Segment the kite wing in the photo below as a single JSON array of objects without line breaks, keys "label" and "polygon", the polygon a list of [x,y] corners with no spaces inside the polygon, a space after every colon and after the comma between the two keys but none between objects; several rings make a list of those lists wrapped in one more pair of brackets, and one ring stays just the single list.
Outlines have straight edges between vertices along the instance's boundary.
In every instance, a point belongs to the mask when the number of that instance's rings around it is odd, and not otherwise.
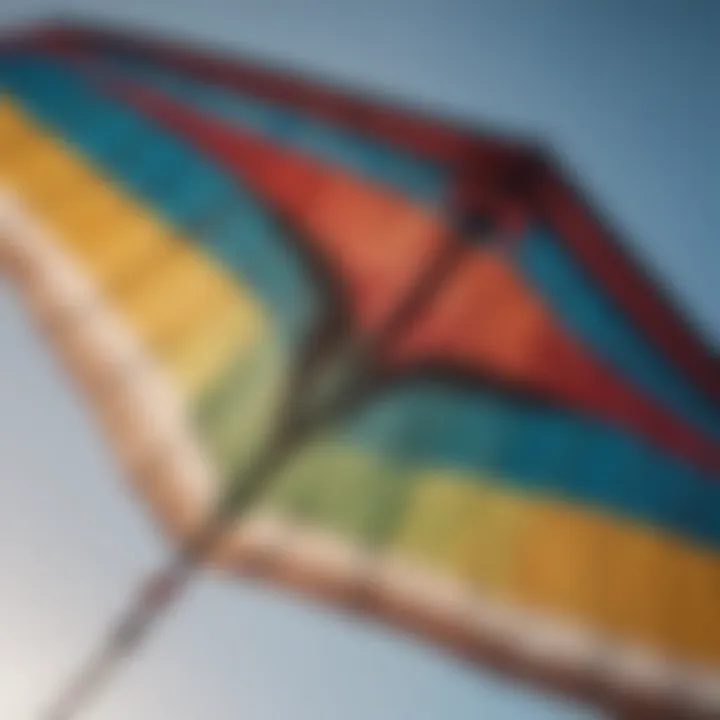
[{"label": "kite wing", "polygon": [[718,709],[720,680],[720,430],[717,364],[545,161],[520,148],[263,71],[166,46],[83,30],[40,32],[9,46],[0,57],[0,177],[28,210],[6,209],[1,259],[98,411],[131,479],[173,537],[181,539],[201,526],[228,481],[242,471],[270,435],[288,392],[288,378],[308,349],[321,356],[336,337],[369,340],[367,392],[323,432],[304,444],[275,480],[252,514],[216,548],[212,561],[384,618],[474,659],[605,703]]}]

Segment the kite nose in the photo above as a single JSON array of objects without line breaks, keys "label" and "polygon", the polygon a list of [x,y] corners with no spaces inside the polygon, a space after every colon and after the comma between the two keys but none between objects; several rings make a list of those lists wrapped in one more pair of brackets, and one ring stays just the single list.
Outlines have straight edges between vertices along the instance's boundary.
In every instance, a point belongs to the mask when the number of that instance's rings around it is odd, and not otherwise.
[{"label": "kite nose", "polygon": [[450,219],[451,225],[459,237],[474,241],[518,235],[526,226],[531,208],[546,172],[547,162],[539,151],[531,150],[515,154],[510,159],[504,156],[478,165],[472,163],[462,173],[452,192],[451,200],[453,211]]},{"label": "kite nose", "polygon": [[451,226],[455,235],[461,238],[484,244],[492,238],[496,229],[496,223],[489,213],[485,213],[472,210],[460,210],[451,216]]}]

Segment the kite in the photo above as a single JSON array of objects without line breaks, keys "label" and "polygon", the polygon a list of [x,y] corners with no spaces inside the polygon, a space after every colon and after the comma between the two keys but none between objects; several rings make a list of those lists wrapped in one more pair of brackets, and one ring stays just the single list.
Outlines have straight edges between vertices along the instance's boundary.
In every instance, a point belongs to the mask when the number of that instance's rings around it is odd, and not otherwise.
[{"label": "kite", "polygon": [[305,594],[388,623],[468,660],[597,704],[620,717],[699,717],[720,715],[720,377],[718,360],[560,170],[555,158],[534,144],[494,135],[261,66],[153,38],[60,24],[5,37],[0,46],[0,267],[16,287],[97,418],[126,476],[176,549],[168,565],[148,580],[99,650],[46,715],[47,720],[71,719],[116,664],[138,646],[156,621],[204,564]]}]

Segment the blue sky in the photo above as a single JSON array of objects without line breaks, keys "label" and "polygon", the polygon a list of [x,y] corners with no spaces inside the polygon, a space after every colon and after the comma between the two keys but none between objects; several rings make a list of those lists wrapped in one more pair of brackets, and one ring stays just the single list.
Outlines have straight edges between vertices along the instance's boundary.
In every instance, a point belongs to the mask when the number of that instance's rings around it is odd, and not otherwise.
[{"label": "blue sky", "polygon": [[[720,345],[720,304],[716,287],[720,258],[720,143],[715,134],[720,126],[720,4],[712,0],[392,0],[236,0],[231,4],[215,0],[123,0],[122,4],[91,0],[2,0],[0,23],[71,12],[146,24],[171,33],[245,51],[491,126],[533,136],[550,144],[644,260],[716,345]],[[88,416],[5,286],[0,285],[0,568],[0,718],[26,718],[82,654],[138,576],[162,558],[163,543],[124,487]],[[524,695],[515,687],[458,666],[432,650],[383,630],[255,586],[207,579],[198,585],[143,652],[87,717],[102,720],[237,720],[356,720],[501,719],[583,717],[578,709]]]}]

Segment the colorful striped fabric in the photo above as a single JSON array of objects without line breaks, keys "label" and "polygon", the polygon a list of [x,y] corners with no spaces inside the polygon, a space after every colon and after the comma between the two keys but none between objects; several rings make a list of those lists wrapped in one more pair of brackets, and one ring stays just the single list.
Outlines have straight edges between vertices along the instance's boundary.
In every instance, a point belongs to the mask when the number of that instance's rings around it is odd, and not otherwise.
[{"label": "colorful striped fabric", "polygon": [[131,480],[174,538],[185,537],[201,524],[225,488],[238,480],[272,438],[288,405],[323,409],[359,371],[361,389],[280,468],[256,509],[216,550],[215,562],[386,618],[470,657],[605,703],[720,712],[720,424],[718,363],[551,167],[533,151],[272,73],[164,44],[82,29],[49,29],[7,42],[0,56],[0,181],[8,192],[0,257],[98,412]]}]

